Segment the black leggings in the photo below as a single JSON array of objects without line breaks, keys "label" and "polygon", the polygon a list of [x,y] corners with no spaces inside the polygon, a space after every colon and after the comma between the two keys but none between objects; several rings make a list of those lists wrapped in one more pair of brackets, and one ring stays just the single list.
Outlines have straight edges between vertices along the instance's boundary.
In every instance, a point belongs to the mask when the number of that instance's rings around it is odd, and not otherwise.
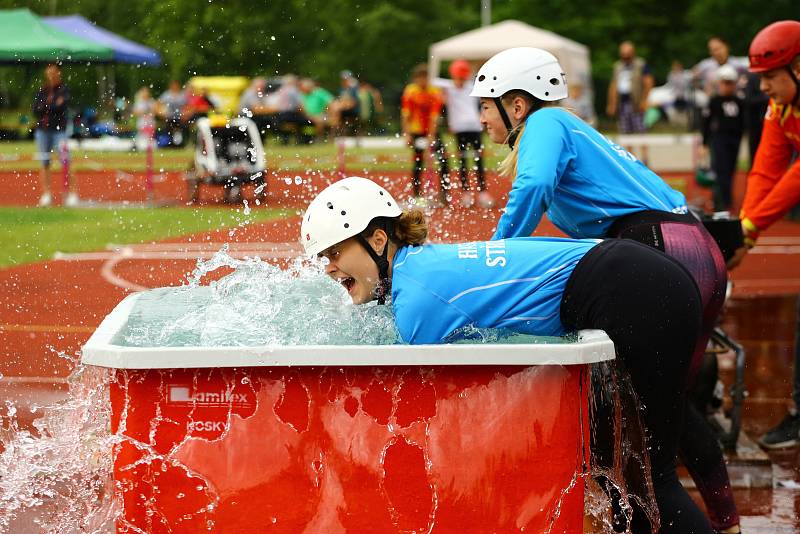
[{"label": "black leggings", "polygon": [[476,132],[459,132],[455,133],[456,142],[460,164],[460,180],[464,191],[469,189],[468,175],[467,154],[471,148],[473,152],[474,168],[476,172],[478,185],[478,191],[485,191],[485,181],[483,165],[483,145],[481,137],[482,132],[478,131]]},{"label": "black leggings", "polygon": [[[561,306],[561,320],[568,329],[603,329],[614,342],[617,354],[630,375],[633,387],[642,405],[641,414],[646,428],[654,491],[661,519],[661,533],[713,533],[708,520],[681,485],[676,473],[676,459],[683,418],[684,389],[692,355],[701,327],[701,300],[697,287],[688,271],[673,258],[632,240],[609,239],[594,247],[577,265],[566,286]],[[634,532],[649,532],[648,522],[641,516],[634,516]]]},{"label": "black leggings", "polygon": [[[632,239],[657,249],[678,260],[692,275],[700,291],[703,307],[703,327],[695,348],[688,383],[691,388],[705,352],[708,341],[724,303],[727,275],[724,260],[715,242],[699,221],[691,215],[682,215],[656,211],[645,211],[632,214],[622,218],[613,225],[610,236]],[[739,523],[739,515],[734,499],[725,462],[717,438],[708,423],[692,402],[687,402],[679,453],[703,498],[712,526],[718,530],[723,530]]]},{"label": "black leggings", "polygon": [[[440,137],[437,135],[432,146],[429,148],[431,156],[431,161],[437,161],[439,166],[440,184],[442,194],[449,189],[450,184],[449,179],[449,171],[445,146]],[[420,148],[417,144],[419,139],[425,140],[428,136],[420,135],[412,135],[412,146],[414,153],[414,164],[412,178],[412,183],[415,197],[420,195],[420,183],[425,157],[425,148]]]}]

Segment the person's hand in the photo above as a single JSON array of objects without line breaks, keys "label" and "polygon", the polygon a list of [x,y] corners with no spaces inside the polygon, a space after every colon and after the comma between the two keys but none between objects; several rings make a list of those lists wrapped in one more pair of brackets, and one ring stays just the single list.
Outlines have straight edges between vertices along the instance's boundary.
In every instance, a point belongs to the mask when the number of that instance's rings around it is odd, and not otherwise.
[{"label": "person's hand", "polygon": [[728,270],[732,270],[740,265],[740,264],[750,249],[746,246],[743,246],[735,250],[734,255],[727,261],[726,266]]}]

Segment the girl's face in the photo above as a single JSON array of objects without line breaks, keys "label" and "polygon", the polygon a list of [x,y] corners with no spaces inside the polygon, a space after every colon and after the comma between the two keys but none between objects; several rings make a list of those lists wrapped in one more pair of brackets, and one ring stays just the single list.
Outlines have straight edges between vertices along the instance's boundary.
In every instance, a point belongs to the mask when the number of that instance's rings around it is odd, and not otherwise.
[{"label": "girl's face", "polygon": [[320,255],[329,261],[325,268],[326,274],[346,288],[354,304],[362,304],[372,301],[375,297],[375,292],[379,279],[378,267],[360,243],[354,238],[350,238],[331,247]]},{"label": "girl's face", "polygon": [[490,139],[493,143],[502,144],[508,136],[508,131],[493,99],[482,97],[480,100],[480,120],[486,131]]}]

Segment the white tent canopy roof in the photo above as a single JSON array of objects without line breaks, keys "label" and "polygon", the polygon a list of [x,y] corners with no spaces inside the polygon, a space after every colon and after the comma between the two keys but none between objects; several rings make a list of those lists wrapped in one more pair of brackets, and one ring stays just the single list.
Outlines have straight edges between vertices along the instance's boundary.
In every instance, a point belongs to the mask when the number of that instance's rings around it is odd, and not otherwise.
[{"label": "white tent canopy roof", "polygon": [[509,20],[469,31],[432,44],[429,51],[429,68],[432,76],[439,76],[442,61],[452,60],[460,58],[470,60],[486,60],[498,52],[512,47],[529,46],[544,49],[554,54],[559,60],[567,75],[567,83],[578,81],[587,89],[591,84],[591,70],[588,47],[549,31],[537,28],[516,20]]}]

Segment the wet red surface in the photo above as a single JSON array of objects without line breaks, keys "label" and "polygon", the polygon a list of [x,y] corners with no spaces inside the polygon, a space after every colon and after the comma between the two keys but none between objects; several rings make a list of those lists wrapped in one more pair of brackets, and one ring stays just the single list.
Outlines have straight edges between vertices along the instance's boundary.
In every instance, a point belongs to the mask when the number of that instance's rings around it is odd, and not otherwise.
[{"label": "wet red surface", "polygon": [[123,438],[116,451],[115,472],[123,492],[124,514],[118,525],[122,529],[133,527],[148,532],[202,532],[212,525],[224,532],[255,532],[267,525],[275,532],[474,532],[517,531],[568,533],[579,531],[583,522],[583,483],[570,484],[583,468],[588,426],[583,367],[538,367],[338,368],[136,371],[119,371],[111,390],[112,430]]}]

